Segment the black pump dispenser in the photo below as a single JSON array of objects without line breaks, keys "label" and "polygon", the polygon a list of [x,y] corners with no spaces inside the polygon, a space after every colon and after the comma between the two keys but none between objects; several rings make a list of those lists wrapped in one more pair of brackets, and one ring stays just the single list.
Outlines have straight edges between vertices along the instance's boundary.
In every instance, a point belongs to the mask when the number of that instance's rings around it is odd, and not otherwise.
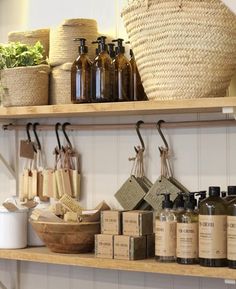
[{"label": "black pump dispenser", "polygon": [[201,201],[205,199],[206,197],[206,191],[201,191],[197,193],[196,196],[199,196],[198,203],[198,208],[199,208]]},{"label": "black pump dispenser", "polygon": [[107,37],[105,36],[101,36],[97,39],[98,41],[99,52],[108,51],[107,47],[106,40]]},{"label": "black pump dispenser", "polygon": [[162,193],[164,194],[160,194],[164,196],[164,200],[162,202],[162,209],[167,209],[165,208],[172,209],[173,207],[173,203],[170,199],[170,193]]},{"label": "black pump dispenser", "polygon": [[83,54],[88,53],[88,47],[84,44],[86,44],[86,39],[84,38],[75,38],[74,41],[79,41],[80,43],[78,49],[79,54]]},{"label": "black pump dispenser", "polygon": [[109,43],[107,44],[108,46],[108,52],[111,58],[114,59],[116,55],[115,48],[114,50],[115,44],[113,43]]},{"label": "black pump dispenser", "polygon": [[178,195],[174,201],[173,206],[173,208],[177,210],[185,208],[184,207],[184,202],[185,204],[184,199],[184,194],[183,192],[179,192]]},{"label": "black pump dispenser", "polygon": [[210,186],[209,189],[209,196],[212,197],[220,197],[220,187],[214,186]]},{"label": "black pump dispenser", "polygon": [[196,205],[196,200],[194,196],[195,193],[194,192],[190,192],[188,196],[187,195],[187,199],[185,203],[185,206],[184,206],[186,210],[194,210]]},{"label": "black pump dispenser", "polygon": [[124,54],[125,52],[125,46],[124,48],[123,43],[124,39],[119,38],[111,41],[113,42],[117,42],[117,47],[115,49],[115,53],[117,54],[121,53]]}]

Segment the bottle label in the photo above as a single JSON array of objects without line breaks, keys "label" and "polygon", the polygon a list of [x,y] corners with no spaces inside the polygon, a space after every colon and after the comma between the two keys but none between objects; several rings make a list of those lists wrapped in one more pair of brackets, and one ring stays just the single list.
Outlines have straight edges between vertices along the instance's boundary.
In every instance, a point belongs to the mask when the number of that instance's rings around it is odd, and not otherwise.
[{"label": "bottle label", "polygon": [[236,216],[227,216],[227,259],[235,261],[236,259]]},{"label": "bottle label", "polygon": [[177,223],[177,251],[176,253],[178,258],[198,258],[198,223]]},{"label": "bottle label", "polygon": [[167,257],[176,256],[176,223],[175,221],[171,222],[165,222],[167,221],[161,222],[160,220],[156,220],[155,237],[155,255],[158,256],[162,256]]},{"label": "bottle label", "polygon": [[209,259],[223,259],[227,257],[227,239],[226,241],[227,235],[227,219],[225,215],[199,215],[199,257]]}]

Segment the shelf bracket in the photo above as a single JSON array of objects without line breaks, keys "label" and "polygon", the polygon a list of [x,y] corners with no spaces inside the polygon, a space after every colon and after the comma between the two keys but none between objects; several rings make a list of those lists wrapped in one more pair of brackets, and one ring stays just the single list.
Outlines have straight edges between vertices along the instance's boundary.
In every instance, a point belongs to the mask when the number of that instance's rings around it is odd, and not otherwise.
[{"label": "shelf bracket", "polygon": [[223,107],[222,109],[222,113],[225,114],[229,114],[233,115],[234,119],[236,119],[236,107]]},{"label": "shelf bracket", "polygon": [[224,279],[224,283],[230,285],[235,285],[236,284],[236,280],[232,279]]}]

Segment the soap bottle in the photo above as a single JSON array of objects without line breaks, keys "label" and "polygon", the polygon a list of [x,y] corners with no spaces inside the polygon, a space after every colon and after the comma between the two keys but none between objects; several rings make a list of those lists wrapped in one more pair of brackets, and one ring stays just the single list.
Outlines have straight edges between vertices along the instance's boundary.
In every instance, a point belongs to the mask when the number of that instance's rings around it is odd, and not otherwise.
[{"label": "soap bottle", "polygon": [[175,199],[173,203],[173,209],[176,214],[176,217],[179,213],[180,214],[184,212],[184,207],[185,203],[184,198],[184,194],[183,192],[179,192],[177,197]]},{"label": "soap bottle", "polygon": [[90,102],[91,100],[91,92],[92,70],[92,63],[87,54],[88,50],[88,47],[84,44],[86,43],[86,39],[82,38],[77,38],[73,40],[75,41],[79,41],[80,42],[78,52],[79,50],[79,55],[78,57],[73,64],[71,68],[71,101],[74,103],[83,103]]},{"label": "soap bottle", "polygon": [[182,264],[194,264],[198,263],[198,214],[195,210],[195,204],[194,193],[189,193],[189,194],[185,203],[185,212],[181,213],[177,215],[177,248],[176,252],[177,258],[177,263]]},{"label": "soap bottle", "polygon": [[112,60],[108,53],[106,42],[106,36],[102,36],[97,39],[99,40],[92,43],[98,43],[98,54],[95,58],[92,67],[92,98],[93,102],[104,102],[113,101],[113,95],[114,73],[114,66],[112,62]]},{"label": "soap bottle", "polygon": [[139,73],[134,55],[133,51],[134,50],[130,49],[130,62],[132,69],[132,88],[133,100],[136,101],[143,101],[148,99],[145,93],[144,88],[142,84],[141,78]]},{"label": "soap bottle", "polygon": [[117,39],[112,41],[118,43],[118,45],[115,49],[116,53],[116,57],[113,61],[115,69],[115,100],[118,101],[131,101],[133,100],[132,91],[132,69],[131,65],[129,61],[126,57],[124,53],[125,53],[125,48],[123,45],[123,39]]},{"label": "soap bottle", "polygon": [[209,187],[209,197],[202,201],[201,200],[199,211],[199,262],[201,266],[214,267],[218,267],[227,266],[227,250],[226,252],[227,242],[226,238],[227,232],[226,203],[220,196],[220,187]]},{"label": "soap bottle", "polygon": [[230,202],[231,200],[236,199],[236,186],[228,186],[227,189],[227,196],[223,199],[227,202]]},{"label": "soap bottle", "polygon": [[228,266],[231,268],[236,269],[236,198],[235,198],[228,203],[227,210],[227,254]]},{"label": "soap bottle", "polygon": [[108,43],[108,52],[112,60],[114,60],[116,56],[115,48],[114,50],[115,44],[113,43]]},{"label": "soap bottle", "polygon": [[162,209],[160,213],[156,218],[155,225],[155,257],[157,261],[162,262],[175,262],[176,256],[176,214],[172,211],[173,203],[170,199],[170,193],[162,194],[164,195],[164,199],[162,203]]},{"label": "soap bottle", "polygon": [[198,210],[200,206],[200,204],[206,197],[207,192],[205,191],[201,191],[197,193],[196,192],[196,196],[199,196],[198,201]]}]

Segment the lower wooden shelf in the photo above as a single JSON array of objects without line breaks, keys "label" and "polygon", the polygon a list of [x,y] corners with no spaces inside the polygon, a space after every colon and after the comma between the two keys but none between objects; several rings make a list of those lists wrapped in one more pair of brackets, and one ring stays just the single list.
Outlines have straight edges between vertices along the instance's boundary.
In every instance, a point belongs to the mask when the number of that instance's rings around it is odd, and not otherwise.
[{"label": "lower wooden shelf", "polygon": [[236,280],[236,270],[225,268],[212,268],[202,267],[198,265],[181,265],[174,263],[157,263],[154,259],[150,259],[135,261],[104,259],[95,258],[93,254],[65,254],[53,253],[44,247],[40,247],[36,248],[31,248],[11,250],[0,250],[0,258],[3,259],[36,262],[52,264],[69,265],[103,269],[109,269],[140,272],[153,273],[188,276],[209,277],[214,278],[231,279]]}]

